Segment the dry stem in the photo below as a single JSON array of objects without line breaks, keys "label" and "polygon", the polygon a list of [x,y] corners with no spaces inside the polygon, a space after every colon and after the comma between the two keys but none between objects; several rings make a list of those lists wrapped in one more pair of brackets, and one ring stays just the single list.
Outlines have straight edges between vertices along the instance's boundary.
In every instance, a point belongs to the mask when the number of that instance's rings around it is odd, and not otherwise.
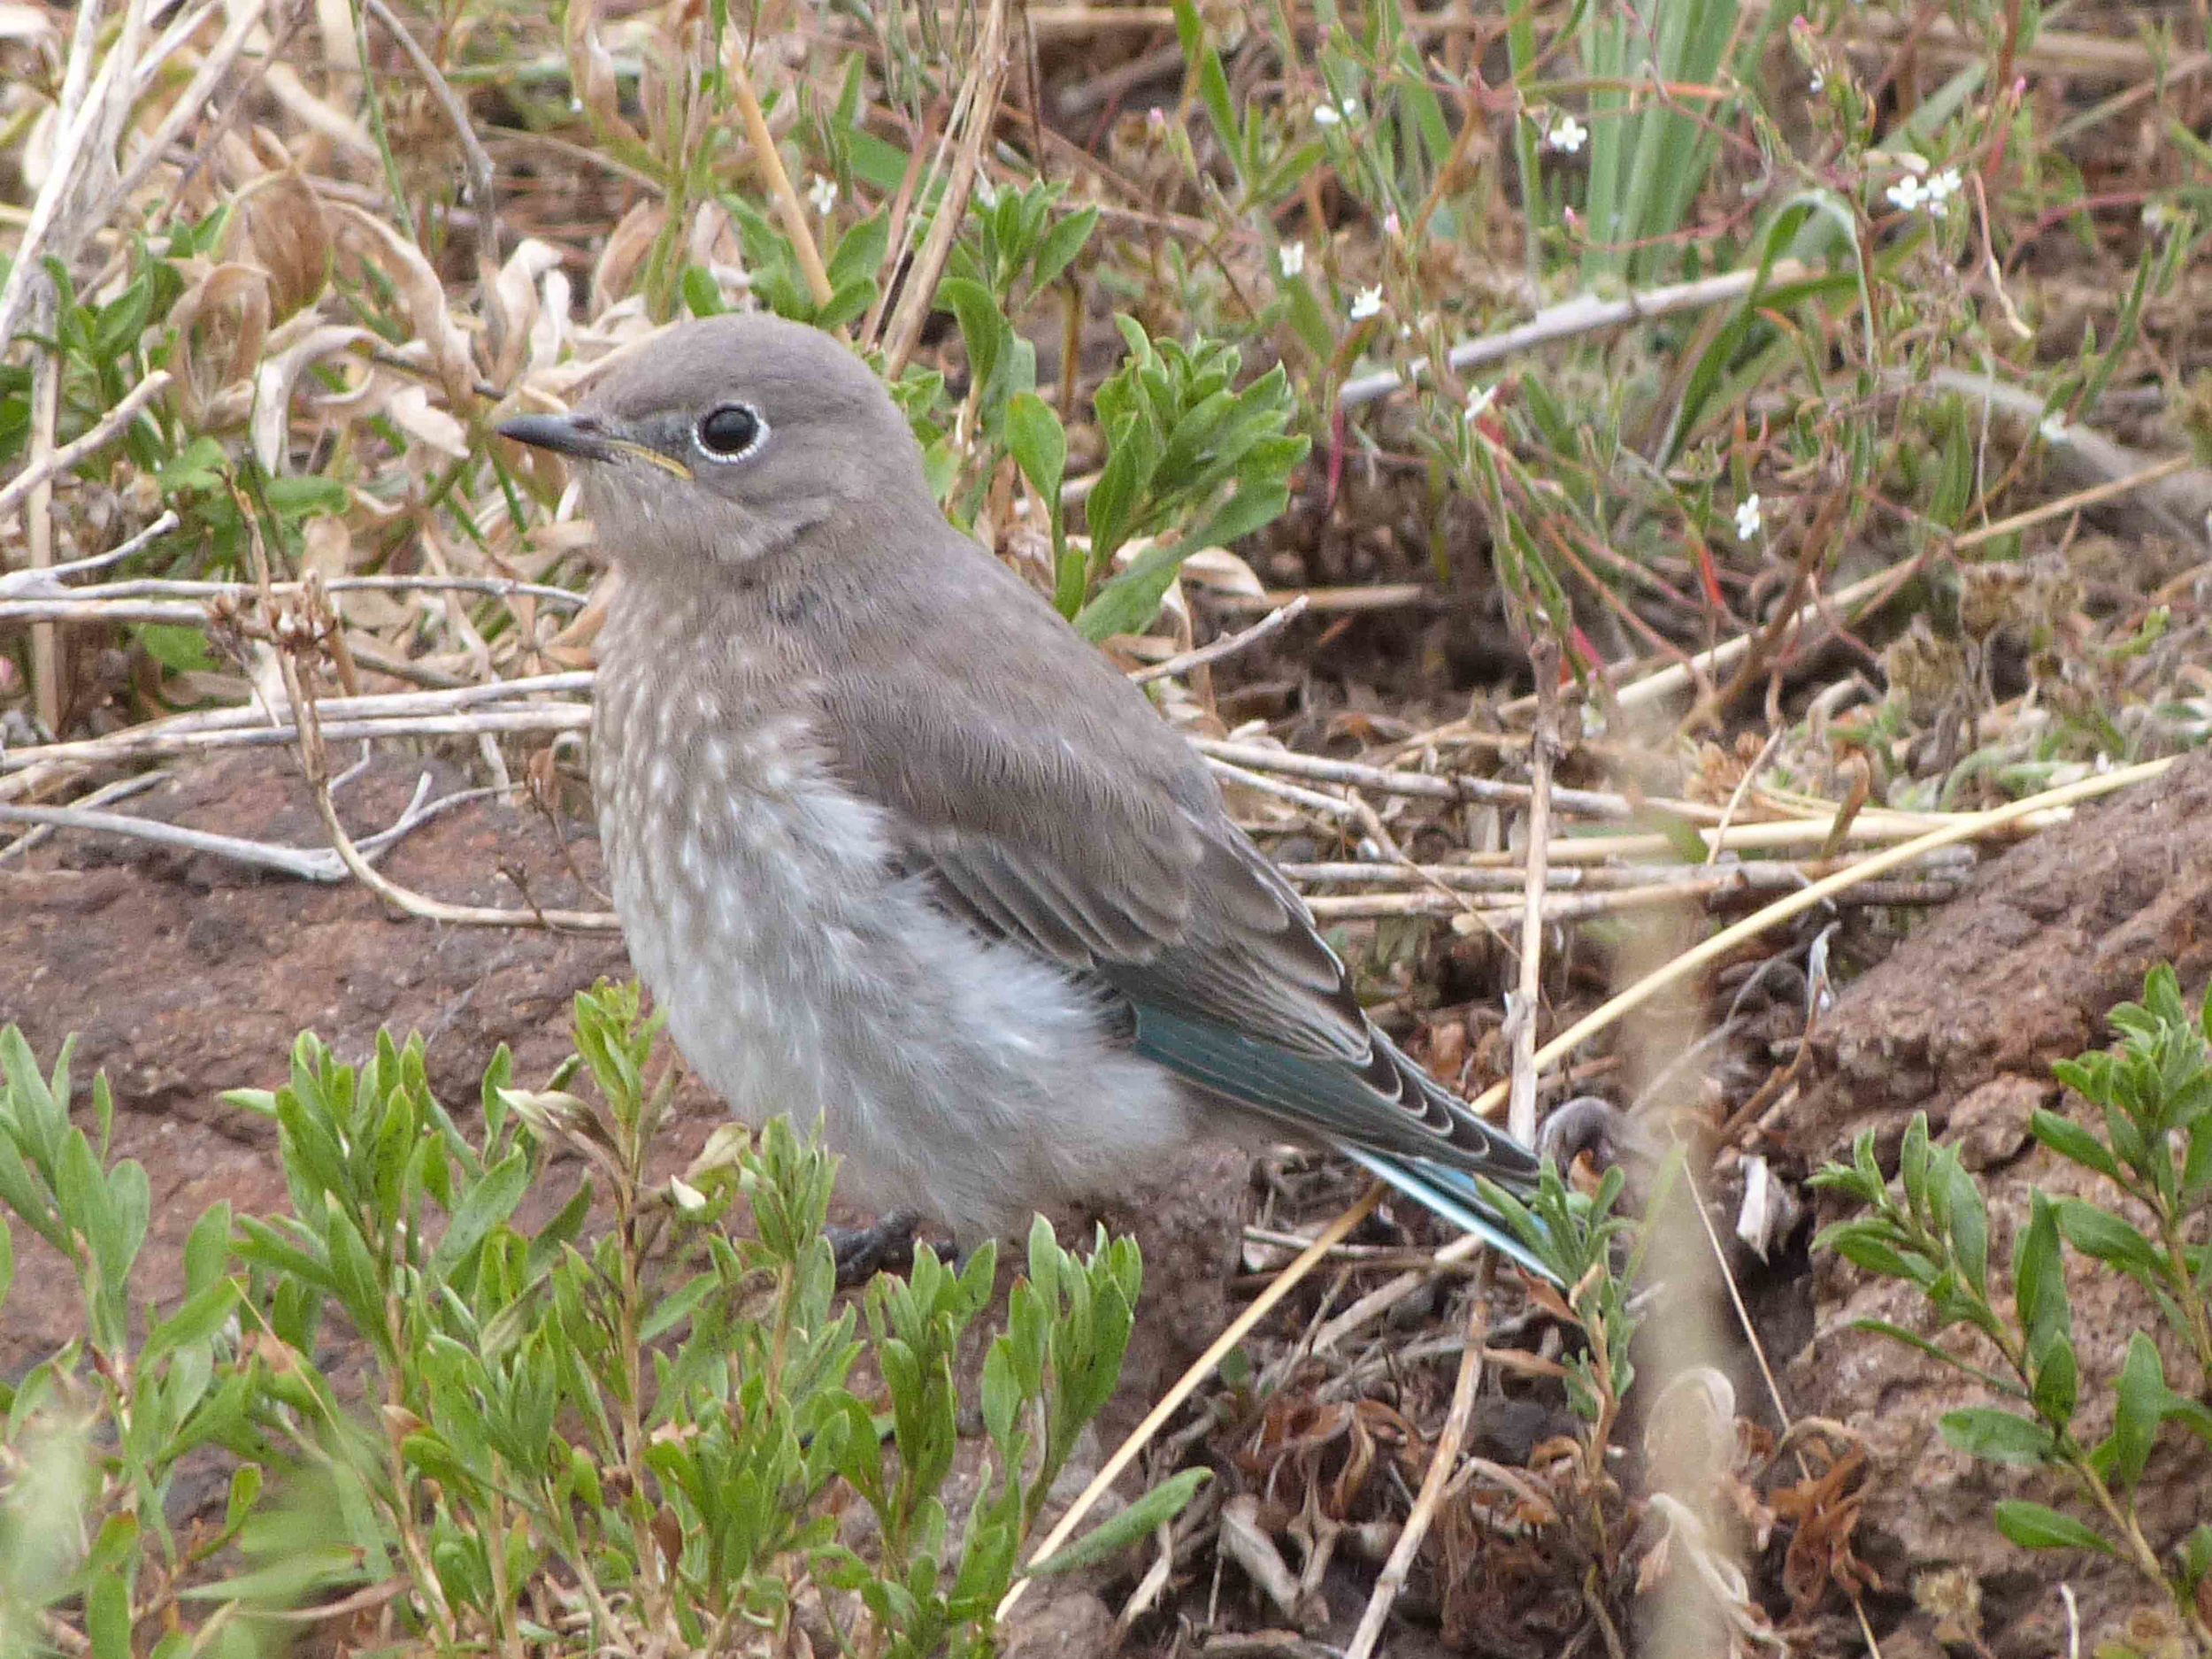
[{"label": "dry stem", "polygon": [[1540,632],[1532,641],[1531,659],[1538,689],[1539,707],[1531,757],[1531,790],[1525,843],[1526,857],[1517,992],[1511,1016],[1513,1025],[1509,1133],[1526,1146],[1534,1142],[1537,1072],[1533,1057],[1540,999],[1546,883],[1552,797],[1551,777],[1554,756],[1559,746],[1558,711],[1558,651],[1551,634]]}]

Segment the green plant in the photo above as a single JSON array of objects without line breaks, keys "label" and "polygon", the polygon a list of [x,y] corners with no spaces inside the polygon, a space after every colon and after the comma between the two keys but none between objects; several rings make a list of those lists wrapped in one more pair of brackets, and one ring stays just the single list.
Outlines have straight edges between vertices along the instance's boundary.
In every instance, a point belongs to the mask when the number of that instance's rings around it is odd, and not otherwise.
[{"label": "green plant", "polygon": [[[987,1444],[971,1505],[956,1514],[943,1494],[958,1452],[955,1356],[991,1300],[995,1252],[987,1248],[956,1272],[924,1248],[909,1279],[877,1279],[856,1312],[833,1296],[833,1257],[821,1230],[834,1162],[778,1120],[757,1139],[731,1125],[678,1178],[647,1175],[668,1088],[651,1084],[655,1031],[633,989],[602,987],[576,1002],[580,1055],[540,1091],[515,1088],[503,1049],[485,1073],[473,1139],[431,1094],[420,1041],[384,1039],[357,1069],[303,1035],[286,1087],[230,1097],[275,1123],[293,1210],[262,1219],[212,1209],[191,1233],[181,1303],[136,1333],[134,1267],[150,1220],[145,1171],[108,1156],[111,1096],[95,1082],[92,1135],[70,1125],[67,1051],[46,1078],[13,1028],[0,1034],[0,1202],[67,1262],[85,1304],[85,1331],[2,1397],[9,1483],[0,1511],[0,1638],[9,1653],[86,1653],[105,1659],[258,1650],[276,1609],[363,1596],[387,1602],[404,1640],[441,1652],[633,1649],[655,1642],[712,1655],[779,1642],[810,1602],[861,1650],[887,1655],[981,1653],[1054,1479],[1117,1380],[1142,1272],[1133,1243],[1101,1238],[1085,1256],[1063,1250],[1041,1221],[982,1377]],[[1171,1480],[1038,1571],[1097,1558],[1171,1517],[1203,1475]],[[173,1528],[165,1517],[180,1475],[219,1454],[232,1468],[224,1515]],[[591,1172],[562,1203],[528,1203],[564,1147]],[[366,1357],[358,1389],[334,1364],[333,1335],[350,1329]],[[719,1225],[741,1204],[754,1236],[733,1238]],[[0,1289],[13,1254],[0,1224]]]},{"label": "green plant", "polygon": [[[1531,1300],[1582,1340],[1562,1363],[1568,1405],[1585,1425],[1575,1468],[1556,1480],[1563,1525],[1556,1529],[1555,1543],[1579,1578],[1618,1586],[1633,1512],[1612,1465],[1621,1411],[1636,1374],[1632,1355],[1639,1321],[1632,1298],[1653,1235],[1651,1218],[1660,1215],[1674,1180],[1672,1160],[1663,1167],[1643,1222],[1617,1213],[1627,1179],[1618,1166],[1606,1171],[1594,1194],[1570,1188],[1555,1164],[1544,1165],[1536,1192],[1524,1202],[1485,1179],[1482,1195],[1557,1282],[1530,1281]],[[1610,1625],[1600,1597],[1590,1607]]]},{"label": "green plant", "polygon": [[[1978,1381],[2002,1403],[1955,1409],[1940,1424],[1948,1442],[1981,1459],[2058,1471],[2070,1501],[2065,1509],[2016,1497],[1998,1503],[1993,1521],[2004,1536],[2026,1549],[2083,1549],[2129,1561],[2173,1606],[2202,1651],[2212,1651],[2212,1636],[2197,1599],[2212,1571],[2212,1525],[2199,1525],[2179,1540],[2147,1536],[2135,1499],[2147,1469],[2170,1430],[2212,1442],[2212,1415],[2204,1393],[2212,1371],[2212,1248],[2200,1240],[2200,1220],[2212,1207],[2212,1001],[2190,1010],[2170,965],[2149,973],[2143,1000],[2112,1010],[2119,1045],[2055,1064],[2055,1075],[2094,1107],[2102,1133],[2058,1112],[2037,1110],[2030,1125],[2039,1144],[2115,1189],[2108,1204],[2036,1192],[2010,1256],[2010,1304],[1992,1286],[1987,1204],[1955,1148],[1932,1142],[1925,1115],[1916,1115],[1902,1141],[1894,1191],[1877,1163],[1870,1133],[1855,1142],[1852,1164],[1827,1167],[1813,1182],[1855,1201],[1869,1211],[1828,1226],[1815,1242],[1874,1274],[1915,1285],[1928,1305],[1930,1333],[1871,1319],[1858,1327],[1909,1345]],[[2073,1336],[2063,1247],[2127,1276],[2142,1287],[2197,1372],[2193,1393],[2170,1383],[2159,1344],[2148,1332],[2134,1334],[2116,1372],[2086,1377]],[[2093,1443],[2079,1438],[2084,1384],[2111,1393],[2111,1427]]]}]

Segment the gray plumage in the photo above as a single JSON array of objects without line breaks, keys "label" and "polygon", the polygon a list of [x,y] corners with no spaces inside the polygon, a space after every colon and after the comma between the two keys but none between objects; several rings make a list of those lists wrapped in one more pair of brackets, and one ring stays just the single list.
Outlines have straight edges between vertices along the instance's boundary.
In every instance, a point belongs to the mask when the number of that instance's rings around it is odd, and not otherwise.
[{"label": "gray plumage", "polygon": [[502,430],[580,461],[583,505],[622,577],[600,641],[592,772],[613,895],[633,958],[691,1067],[745,1119],[818,1120],[863,1202],[934,1215],[964,1244],[1018,1230],[1039,1206],[1106,1192],[1196,1135],[1333,1143],[1462,1223],[1496,1237],[1468,1175],[1525,1186],[1533,1156],[1472,1114],[1373,1028],[1297,895],[1229,818],[1204,763],[1134,687],[1020,580],[941,517],[908,426],[872,371],[826,334],[763,316],[684,324],[614,365],[572,418],[526,417]]}]

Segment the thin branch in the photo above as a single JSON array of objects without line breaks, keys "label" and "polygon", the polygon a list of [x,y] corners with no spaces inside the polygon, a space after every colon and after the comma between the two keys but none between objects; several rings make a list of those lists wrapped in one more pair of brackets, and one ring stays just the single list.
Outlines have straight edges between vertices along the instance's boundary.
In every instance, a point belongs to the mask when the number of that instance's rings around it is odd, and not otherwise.
[{"label": "thin branch", "polygon": [[64,593],[70,591],[61,587],[63,579],[89,572],[125,560],[180,522],[174,510],[166,510],[150,524],[111,550],[37,569],[0,573],[0,595]]},{"label": "thin branch", "polygon": [[[299,849],[207,832],[158,821],[81,807],[16,806],[0,803],[0,821],[116,835],[206,855],[318,883],[334,884],[347,880],[349,872],[336,853],[328,849]],[[465,789],[426,803],[430,778],[425,772],[410,803],[390,827],[357,843],[365,859],[375,860],[404,835],[452,807],[498,793],[491,788]]]},{"label": "thin branch", "polygon": [[1536,1128],[1535,1038],[1541,997],[1541,974],[1548,847],[1550,836],[1551,778],[1555,756],[1559,748],[1557,642],[1548,632],[1538,632],[1532,638],[1530,657],[1538,690],[1539,708],[1531,754],[1531,791],[1525,841],[1526,861],[1517,998],[1511,1012],[1512,1056],[1508,1132],[1525,1145],[1533,1145]]},{"label": "thin branch", "polygon": [[1346,1659],[1371,1659],[1391,1608],[1405,1584],[1455,1468],[1471,1425],[1480,1376],[1486,1321],[1480,1287],[1470,1291],[1465,1346],[1462,1354],[1451,1402],[1411,1510],[1381,1571],[1346,1655]]},{"label": "thin branch", "polygon": [[[120,173],[115,195],[123,201],[136,192],[154,166],[160,163],[190,122],[206,116],[214,90],[230,77],[238,59],[261,25],[265,6],[263,0],[249,0],[232,10],[222,35],[202,61],[187,88],[173,102],[160,126]],[[170,49],[166,36],[157,50]]]},{"label": "thin branch", "polygon": [[741,51],[732,54],[728,65],[728,83],[734,95],[763,183],[778,209],[816,305],[826,305],[834,293],[803,206],[782,163],[780,154],[754,88]]},{"label": "thin branch", "polygon": [[0,521],[4,521],[30,497],[38,486],[69,470],[111,442],[142,412],[148,403],[167,388],[173,378],[166,370],[155,370],[131,388],[95,426],[75,439],[36,458],[0,488]]},{"label": "thin branch", "polygon": [[[58,566],[0,574],[0,623],[42,619],[120,622],[157,621],[195,626],[208,621],[205,601],[257,599],[260,589],[251,583],[150,579],[125,580],[80,589],[65,588],[55,578],[60,573],[126,557],[161,528],[173,527],[177,518],[172,515],[114,553]],[[566,588],[496,577],[435,576],[366,576],[331,579],[322,584],[324,591],[461,592],[503,599],[526,597],[580,609],[587,597]],[[287,597],[304,591],[304,582],[278,581],[271,583],[271,594]]]},{"label": "thin branch", "polygon": [[42,302],[51,301],[52,288],[45,267],[50,241],[64,244],[54,255],[67,264],[75,251],[74,206],[89,148],[111,91],[128,72],[122,61],[130,32],[103,58],[88,88],[86,80],[103,9],[96,0],[87,0],[79,12],[54,126],[57,138],[25,230],[12,252],[12,264],[4,285],[0,285],[0,351],[16,340],[25,310],[36,294]]},{"label": "thin branch", "polygon": [[[319,812],[334,849],[355,878],[403,912],[426,919],[458,925],[561,928],[598,932],[618,931],[618,919],[609,912],[534,910],[518,911],[482,906],[449,904],[398,886],[375,870],[349,834],[337,815],[331,792],[327,760],[327,741],[342,733],[320,723],[314,702],[307,693],[296,657],[291,651],[279,650],[278,660],[288,699],[298,713],[297,749]],[[482,719],[488,715],[455,718]]]},{"label": "thin branch", "polygon": [[[1286,877],[1302,885],[1444,888],[1454,892],[1495,893],[1519,891],[1525,884],[1525,868],[1511,865],[1412,864],[1290,862],[1278,866]],[[1555,894],[1564,888],[1594,891],[1664,886],[1701,887],[1722,872],[1714,865],[1623,864],[1573,866],[1548,872],[1547,889]],[[1724,867],[1748,889],[1788,890],[1847,866],[1849,859],[1749,862]],[[1953,848],[1930,856],[1916,867],[1937,879],[1963,877],[1978,861],[1971,848]],[[1932,826],[1921,822],[1918,832]],[[1548,848],[1548,860],[1557,862]]]},{"label": "thin branch", "polygon": [[[1757,288],[1786,285],[1812,274],[1811,268],[1795,261],[1783,260],[1763,274],[1755,268],[1647,290],[1611,300],[1586,293],[1540,311],[1526,323],[1450,348],[1447,360],[1454,371],[1463,372],[1518,355],[1539,347],[1612,326],[1639,322],[1741,299]],[[1387,396],[1406,384],[1406,377],[1394,371],[1386,371],[1345,381],[1336,398],[1340,407],[1354,408]]]},{"label": "thin branch", "polygon": [[[1248,768],[1370,789],[1379,793],[1448,802],[1455,803],[1525,804],[1532,798],[1532,786],[1494,780],[1398,772],[1353,762],[1337,760],[1265,745],[1194,737],[1194,745],[1207,757]],[[1624,796],[1595,791],[1556,789],[1552,799],[1564,810],[1609,819],[1624,819],[1635,810]],[[1692,818],[1711,818],[1715,810],[1691,803],[1666,802],[1665,808]]]},{"label": "thin branch", "polygon": [[888,321],[884,353],[886,377],[896,378],[910,357],[933,303],[936,287],[965,212],[987,136],[993,127],[1007,65],[1005,35],[1006,0],[988,0],[974,61],[961,88],[955,119],[947,125],[948,138],[964,111],[965,122],[948,178],[922,245],[907,270],[898,306]]},{"label": "thin branch", "polygon": [[[1681,979],[1695,974],[1740,945],[1814,906],[1938,849],[2161,776],[2174,764],[2170,757],[2115,769],[1983,812],[1959,815],[1953,822],[1875,855],[1760,910],[1676,956],[1567,1028],[1538,1051],[1535,1063],[1543,1067],[1564,1058],[1587,1040]],[[1470,1104],[1478,1114],[1488,1115],[1502,1103],[1508,1085],[1500,1082],[1486,1089]]]},{"label": "thin branch", "polygon": [[[102,807],[150,789],[166,780],[171,774],[160,770],[119,779],[90,792],[76,803],[81,807]],[[54,833],[51,827],[35,826],[0,849],[0,863],[24,855]]]},{"label": "thin branch", "polygon": [[[495,268],[502,246],[499,234],[494,165],[477,136],[470,112],[427,52],[382,0],[365,0],[366,9],[392,35],[422,78],[433,99],[454,132],[467,166],[469,199],[480,215],[480,228],[478,238],[480,257]],[[497,316],[496,307],[487,307],[487,316]]]},{"label": "thin branch", "polygon": [[1129,674],[1133,682],[1141,685],[1162,679],[1181,675],[1195,668],[1214,664],[1247,649],[1276,632],[1306,611],[1311,603],[1309,595],[1301,594],[1248,627]]},{"label": "thin branch", "polygon": [[[1102,1466],[1029,1558],[1032,1568],[1057,1552],[1095,1504],[1175,1412],[1264,1317],[1374,1210],[1384,1193],[1381,1182],[1371,1182],[1363,1194],[1345,1210],[1233,1321],[1171,1386]],[[1025,1592],[1032,1578],[1026,1575],[1018,1579],[996,1609],[995,1618],[1002,1624]]]},{"label": "thin branch", "polygon": [[2048,520],[2139,490],[2191,468],[2195,463],[2188,454],[2170,457],[2126,476],[2086,488],[1955,537],[1950,545],[1954,551],[1963,550]]}]

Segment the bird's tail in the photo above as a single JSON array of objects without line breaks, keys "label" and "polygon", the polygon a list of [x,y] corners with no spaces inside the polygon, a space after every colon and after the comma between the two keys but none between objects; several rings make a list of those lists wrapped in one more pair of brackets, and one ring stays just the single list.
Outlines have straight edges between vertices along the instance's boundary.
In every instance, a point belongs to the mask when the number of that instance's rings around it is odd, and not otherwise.
[{"label": "bird's tail", "polygon": [[1557,1284],[1557,1275],[1484,1197],[1473,1175],[1426,1160],[1404,1158],[1348,1145],[1340,1148],[1346,1155],[1403,1194],[1417,1202],[1444,1219],[1481,1238],[1512,1261],[1542,1278]]}]

